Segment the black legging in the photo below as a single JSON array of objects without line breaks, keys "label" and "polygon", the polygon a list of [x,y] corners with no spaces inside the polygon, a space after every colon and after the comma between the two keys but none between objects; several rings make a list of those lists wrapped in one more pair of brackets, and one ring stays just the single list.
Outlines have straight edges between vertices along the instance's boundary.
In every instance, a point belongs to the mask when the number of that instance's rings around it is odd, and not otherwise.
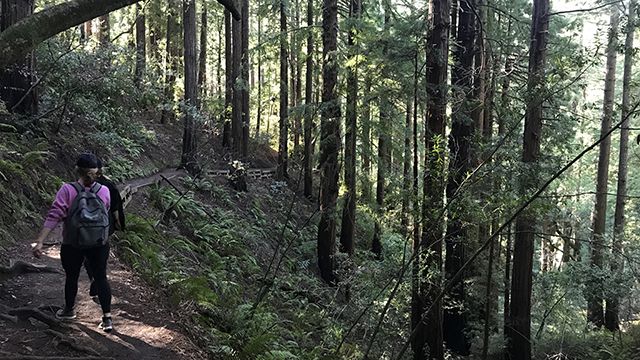
[{"label": "black legging", "polygon": [[66,276],[65,285],[65,305],[68,310],[74,307],[78,288],[78,280],[84,259],[88,260],[86,264],[89,266],[98,294],[103,313],[109,313],[111,309],[111,290],[106,274],[107,262],[109,255],[109,244],[100,247],[85,249],[81,249],[68,245],[62,244],[60,253],[62,265],[65,271]]}]

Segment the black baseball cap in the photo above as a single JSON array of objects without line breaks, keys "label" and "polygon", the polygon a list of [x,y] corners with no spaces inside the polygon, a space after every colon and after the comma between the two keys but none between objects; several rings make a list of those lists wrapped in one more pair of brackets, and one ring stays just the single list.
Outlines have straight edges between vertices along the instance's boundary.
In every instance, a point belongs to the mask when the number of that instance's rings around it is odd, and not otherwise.
[{"label": "black baseball cap", "polygon": [[77,158],[76,166],[80,168],[99,168],[99,161],[97,157],[93,154],[89,153],[84,153],[79,155],[78,160]]}]

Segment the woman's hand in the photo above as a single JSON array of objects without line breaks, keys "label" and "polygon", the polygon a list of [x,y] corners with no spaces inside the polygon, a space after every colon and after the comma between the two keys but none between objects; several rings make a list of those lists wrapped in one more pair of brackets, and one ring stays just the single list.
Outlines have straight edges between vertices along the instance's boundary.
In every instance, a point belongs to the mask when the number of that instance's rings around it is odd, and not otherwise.
[{"label": "woman's hand", "polygon": [[35,258],[40,258],[42,254],[43,242],[37,241],[37,242],[32,244],[32,252]]},{"label": "woman's hand", "polygon": [[39,259],[42,254],[42,250],[44,242],[44,241],[47,237],[51,231],[51,229],[44,227],[41,231],[34,243],[32,243],[32,252],[35,257]]}]

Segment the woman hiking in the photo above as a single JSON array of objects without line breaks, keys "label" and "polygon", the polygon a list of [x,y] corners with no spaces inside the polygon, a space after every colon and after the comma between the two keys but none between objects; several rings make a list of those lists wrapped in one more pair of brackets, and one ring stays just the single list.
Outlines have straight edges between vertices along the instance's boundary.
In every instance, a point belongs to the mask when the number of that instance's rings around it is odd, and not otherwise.
[{"label": "woman hiking", "polygon": [[[125,220],[123,204],[119,189],[111,179],[104,174],[102,161],[98,157],[97,164],[98,168],[96,182],[102,185],[108,189],[110,197],[109,220],[109,236],[112,236],[116,230],[123,231],[125,230]],[[86,258],[84,264],[90,283],[89,295],[93,298],[98,295],[97,287],[94,278],[89,262]]]},{"label": "woman hiking", "polygon": [[72,320],[77,316],[74,309],[78,286],[78,279],[84,259],[87,259],[92,273],[103,313],[102,320],[99,326],[106,332],[110,332],[113,328],[111,316],[111,290],[106,274],[107,262],[109,255],[109,245],[108,241],[110,196],[108,188],[96,182],[98,174],[98,160],[94,154],[84,153],[79,156],[76,163],[76,171],[78,178],[76,182],[64,184],[59,190],[46,218],[44,225],[32,249],[34,256],[39,257],[45,240],[48,235],[59,223],[63,221],[63,240],[60,251],[61,262],[66,275],[64,292],[65,296],[65,306],[56,313],[56,317],[62,320]]}]

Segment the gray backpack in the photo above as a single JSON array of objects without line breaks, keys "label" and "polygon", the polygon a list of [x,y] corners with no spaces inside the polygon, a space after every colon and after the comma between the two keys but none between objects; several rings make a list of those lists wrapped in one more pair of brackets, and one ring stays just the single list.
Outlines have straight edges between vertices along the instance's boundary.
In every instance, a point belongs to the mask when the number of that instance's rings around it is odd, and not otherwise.
[{"label": "gray backpack", "polygon": [[77,183],[72,183],[78,194],[72,203],[65,222],[65,239],[64,243],[72,245],[79,248],[91,248],[101,246],[106,244],[108,240],[109,224],[109,216],[106,207],[104,203],[97,194],[103,185],[95,183],[87,192],[84,187]]}]

